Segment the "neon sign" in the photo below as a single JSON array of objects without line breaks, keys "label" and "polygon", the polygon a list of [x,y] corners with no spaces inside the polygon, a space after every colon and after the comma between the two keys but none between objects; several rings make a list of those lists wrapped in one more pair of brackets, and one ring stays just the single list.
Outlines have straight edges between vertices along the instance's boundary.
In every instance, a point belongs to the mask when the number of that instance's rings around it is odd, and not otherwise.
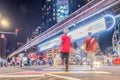
[{"label": "neon sign", "polygon": [[[110,22],[111,23],[110,27],[107,29],[107,31],[111,30],[115,26],[115,23],[116,23],[115,17],[111,15],[105,15],[104,18],[106,19],[106,18],[109,18],[109,22],[107,20],[106,23],[108,22],[109,23]],[[110,19],[110,18],[112,18]],[[106,27],[108,27],[106,26]],[[107,24],[106,25],[107,25]]]}]

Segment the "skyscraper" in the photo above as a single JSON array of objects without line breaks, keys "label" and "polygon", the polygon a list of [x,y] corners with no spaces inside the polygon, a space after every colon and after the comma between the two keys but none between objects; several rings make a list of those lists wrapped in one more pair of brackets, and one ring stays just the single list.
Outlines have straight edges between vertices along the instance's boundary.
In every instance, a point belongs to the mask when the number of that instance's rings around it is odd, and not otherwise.
[{"label": "skyscraper", "polygon": [[41,26],[43,31],[42,32],[46,30],[58,22],[62,21],[64,19],[72,13],[78,9],[83,6],[90,1],[92,0],[41,0],[42,4],[41,11],[42,11],[41,20]]},{"label": "skyscraper", "polygon": [[75,11],[86,4],[87,3],[91,1],[92,0],[69,0],[69,14],[73,13]]},{"label": "skyscraper", "polygon": [[42,29],[43,31],[49,28],[53,25],[56,24],[56,0],[42,0],[42,9],[41,7],[42,11],[41,9],[42,13],[41,17],[42,21],[42,25],[41,23]]}]

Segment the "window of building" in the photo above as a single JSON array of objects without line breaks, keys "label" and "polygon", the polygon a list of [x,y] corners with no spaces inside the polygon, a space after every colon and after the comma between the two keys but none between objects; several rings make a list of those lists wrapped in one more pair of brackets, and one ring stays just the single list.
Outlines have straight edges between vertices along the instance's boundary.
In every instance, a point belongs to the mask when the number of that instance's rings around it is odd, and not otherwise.
[{"label": "window of building", "polygon": [[46,6],[47,5],[44,5],[44,9]]},{"label": "window of building", "polygon": [[55,20],[55,17],[53,17],[53,20]]},{"label": "window of building", "polygon": [[54,2],[53,7],[55,7],[55,3]]},{"label": "window of building", "polygon": [[55,9],[53,9],[53,12],[55,12]]},{"label": "window of building", "polygon": [[80,8],[80,4],[78,4],[78,8]]},{"label": "window of building", "polygon": [[49,6],[49,10],[51,7],[52,6]]},{"label": "window of building", "polygon": [[47,8],[47,12],[49,9],[50,8]]},{"label": "window of building", "polygon": [[49,21],[51,21],[51,18],[49,18]]},{"label": "window of building", "polygon": [[53,16],[55,16],[55,13],[53,13]]},{"label": "window of building", "polygon": [[50,2],[52,0],[47,0],[47,2]]}]

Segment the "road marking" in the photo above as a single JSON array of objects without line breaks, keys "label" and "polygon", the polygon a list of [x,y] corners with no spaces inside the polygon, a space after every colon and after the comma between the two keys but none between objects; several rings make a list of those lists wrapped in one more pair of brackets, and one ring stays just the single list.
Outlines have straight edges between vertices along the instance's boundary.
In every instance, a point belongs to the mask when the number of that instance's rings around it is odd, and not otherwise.
[{"label": "road marking", "polygon": [[4,74],[11,75],[24,75],[22,74],[26,75],[30,75],[35,74],[33,75],[37,74],[36,75],[47,73],[43,71],[20,71],[18,72],[10,73],[6,73]]},{"label": "road marking", "polygon": [[50,74],[51,73],[47,73],[44,75],[51,76],[64,79],[71,80],[83,80],[81,79],[75,78],[63,76]]},{"label": "road marking", "polygon": [[45,72],[42,71],[23,71],[19,72],[15,72],[15,74],[40,74]]},{"label": "road marking", "polygon": [[42,74],[40,75],[0,75],[0,78],[4,78],[7,77],[5,78],[12,77],[10,78],[19,77],[44,77],[46,75]]},{"label": "road marking", "polygon": [[110,72],[102,71],[83,71],[75,72],[69,71],[71,72],[50,72],[48,73],[55,74],[68,74],[77,73],[88,74],[86,73],[91,74],[112,74]]}]

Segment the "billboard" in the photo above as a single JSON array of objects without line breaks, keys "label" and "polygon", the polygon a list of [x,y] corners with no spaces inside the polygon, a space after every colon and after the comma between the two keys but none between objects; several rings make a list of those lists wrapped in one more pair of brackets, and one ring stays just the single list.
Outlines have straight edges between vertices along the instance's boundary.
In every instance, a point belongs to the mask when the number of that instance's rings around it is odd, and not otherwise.
[{"label": "billboard", "polygon": [[74,40],[87,36],[88,32],[92,32],[93,34],[97,32],[99,32],[105,30],[106,30],[106,28],[105,19],[103,18],[101,19],[100,19],[89,24],[88,24],[76,29],[69,33],[69,34],[73,40]]}]

